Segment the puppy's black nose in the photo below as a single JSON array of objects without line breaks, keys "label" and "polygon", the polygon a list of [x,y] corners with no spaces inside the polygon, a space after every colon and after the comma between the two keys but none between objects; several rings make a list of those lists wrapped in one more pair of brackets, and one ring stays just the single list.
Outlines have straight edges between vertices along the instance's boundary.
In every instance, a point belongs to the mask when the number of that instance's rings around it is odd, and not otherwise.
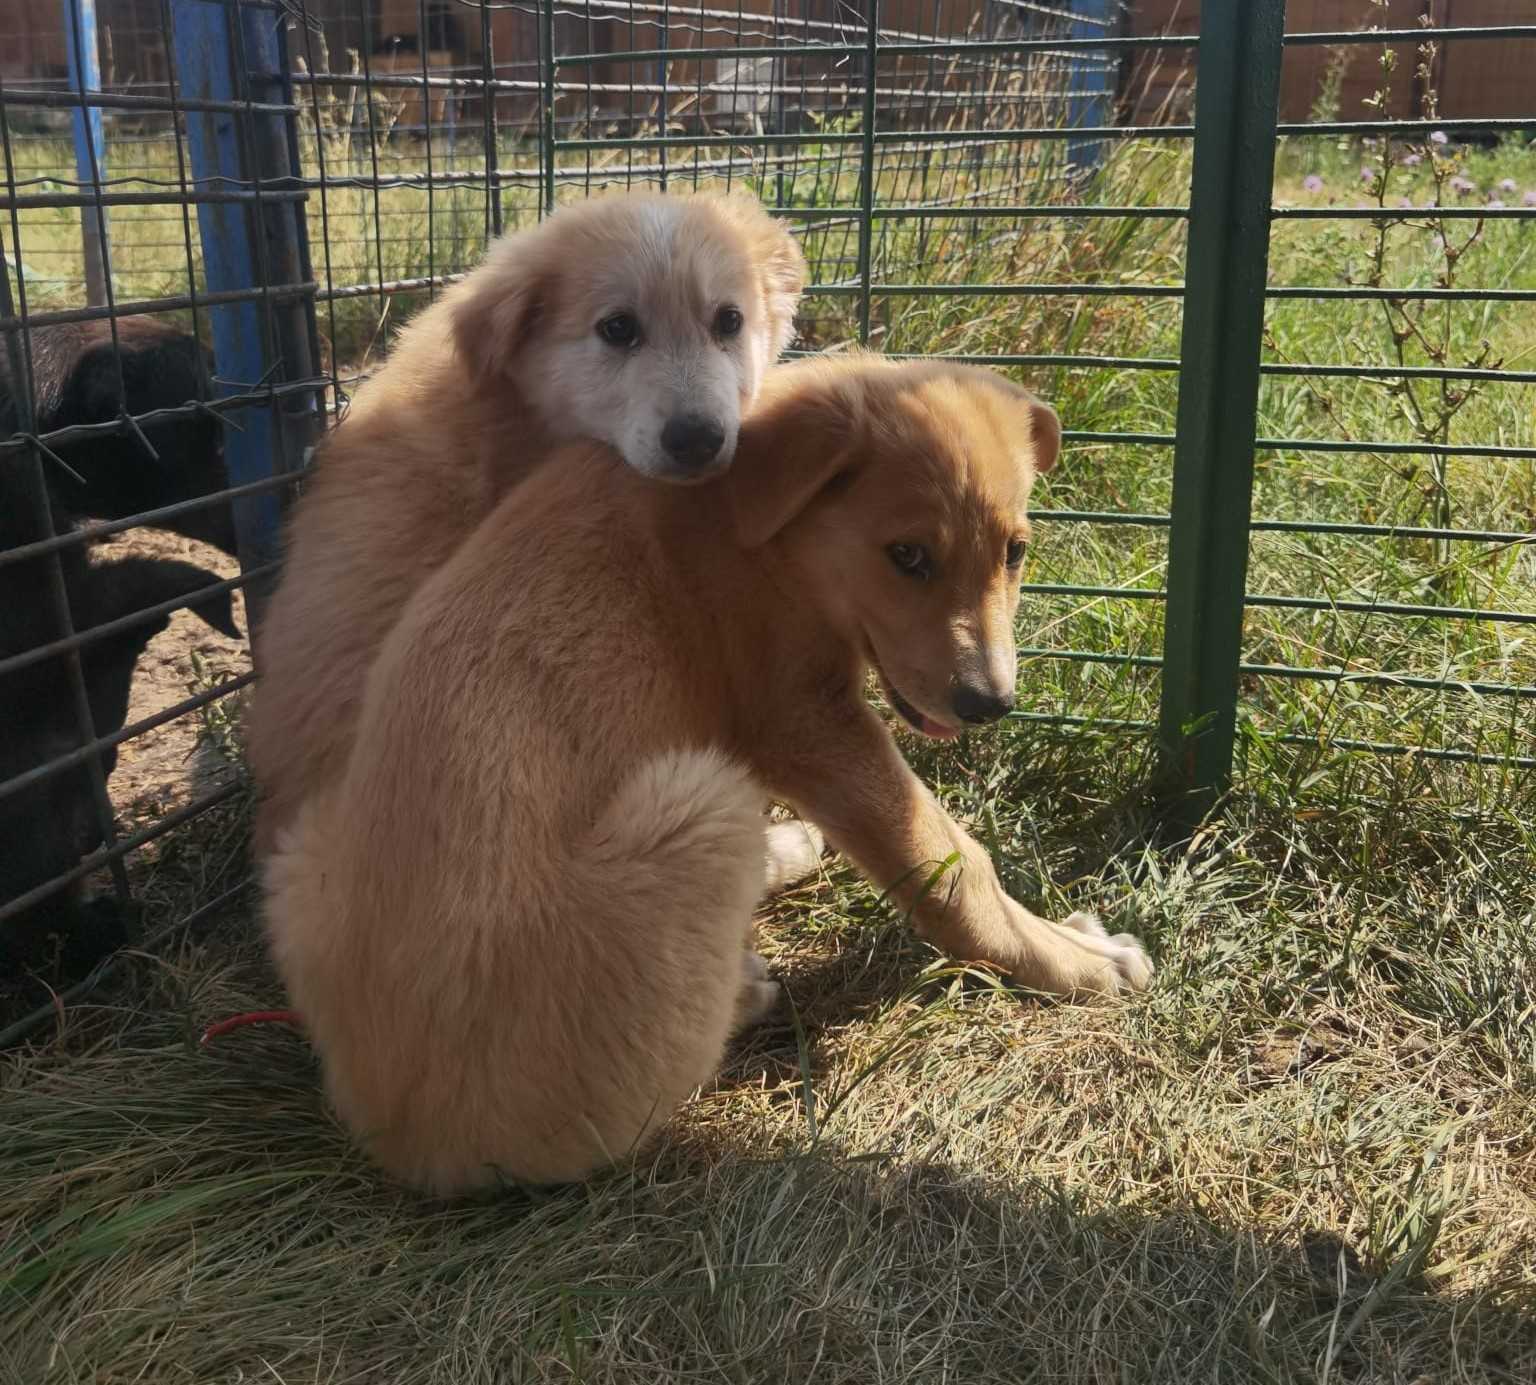
[{"label": "puppy's black nose", "polygon": [[669,456],[686,467],[702,469],[716,458],[725,440],[724,428],[715,420],[698,414],[676,415],[668,420],[661,433],[662,446]]},{"label": "puppy's black nose", "polygon": [[1014,705],[1014,694],[1000,695],[989,689],[960,684],[954,693],[952,704],[955,714],[964,722],[971,725],[982,725],[998,720],[1011,711]]}]

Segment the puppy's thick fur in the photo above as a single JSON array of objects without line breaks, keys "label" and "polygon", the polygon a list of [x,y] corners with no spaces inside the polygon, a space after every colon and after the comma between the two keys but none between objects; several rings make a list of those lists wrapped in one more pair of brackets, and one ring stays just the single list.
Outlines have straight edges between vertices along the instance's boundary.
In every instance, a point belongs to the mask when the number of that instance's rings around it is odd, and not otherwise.
[{"label": "puppy's thick fur", "polygon": [[[957,689],[990,678],[998,698],[1011,697],[1019,551],[1033,476],[1056,460],[1056,416],[1026,392],[983,370],[854,358],[774,370],[726,476],[691,493],[646,483],[601,448],[576,448],[523,484],[413,597],[369,676],[357,740],[344,778],[306,805],[266,874],[273,951],[321,1057],[334,1104],[378,1161],[406,1181],[443,1193],[503,1178],[549,1182],[577,1178],[632,1149],[717,1067],[728,1032],[771,999],[759,961],[746,951],[753,906],[766,884],[813,864],[796,823],[765,829],[764,797],[785,799],[912,912],[924,935],[960,958],[987,960],[1046,991],[1111,991],[1144,985],[1151,967],[1134,938],[1109,938],[1088,914],[1056,925],[1006,896],[988,858],[913,775],[862,692],[872,662],[915,724],[938,736],[957,730]],[[897,564],[916,548],[928,559],[922,575]],[[959,861],[933,885],[934,866],[954,854]]]},{"label": "puppy's thick fur", "polygon": [[[256,637],[262,674],[249,717],[249,754],[264,799],[255,828],[259,854],[310,792],[337,779],[345,765],[367,669],[411,593],[448,558],[504,492],[562,443],[582,437],[607,442],[638,472],[661,480],[693,481],[731,461],[741,411],[755,396],[764,371],[789,342],[806,268],[796,242],[750,198],[631,196],[580,203],[494,247],[483,265],[409,325],[383,369],[363,389],[321,455],[317,479],[297,506],[282,580]],[[668,455],[661,439],[671,419],[704,420],[719,430],[721,445],[702,471]],[[619,314],[633,319],[637,340],[616,346],[599,332]],[[738,330],[721,334],[721,310],[740,313]]]}]

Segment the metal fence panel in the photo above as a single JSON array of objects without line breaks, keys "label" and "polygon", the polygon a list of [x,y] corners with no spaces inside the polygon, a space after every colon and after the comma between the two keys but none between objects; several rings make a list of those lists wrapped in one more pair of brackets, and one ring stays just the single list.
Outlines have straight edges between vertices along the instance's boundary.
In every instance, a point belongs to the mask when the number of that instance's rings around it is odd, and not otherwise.
[{"label": "metal fence panel", "polygon": [[[102,667],[131,674],[150,634],[188,629],[273,575],[272,525],[302,466],[317,408],[335,420],[401,320],[475,263],[489,239],[599,190],[749,187],[797,230],[812,269],[799,350],[866,344],[895,356],[935,354],[991,365],[1039,388],[1062,412],[1068,456],[1041,493],[1026,588],[1018,736],[1073,738],[1085,760],[1163,746],[1197,810],[1256,757],[1284,756],[1293,782],[1339,763],[1509,777],[1534,769],[1531,545],[1532,371],[1519,315],[1536,290],[1522,245],[1536,211],[1527,119],[1413,104],[1414,120],[1375,119],[1400,107],[1388,58],[1377,109],[1318,104],[1310,121],[1275,122],[1280,0],[1210,7],[1202,34],[1135,34],[1105,0],[748,0],[731,7],[700,0],[95,0],[97,75],[90,73],[87,0],[59,0],[59,26],[0,52],[7,417],[0,418],[0,580],[25,618],[0,621],[0,701],[47,708],[0,735],[0,831],[68,809],[75,835],[37,870],[0,872],[0,931],[87,881],[124,906],[144,897],[178,841],[245,801],[233,705],[254,675],[246,649],[231,640],[182,687],[101,696]],[[79,509],[80,468],[110,446],[158,454],[202,427],[224,470],[218,487],[92,514]],[[48,332],[100,333],[104,405],[64,417],[33,388]],[[176,398],[151,397],[131,369],[144,322],[169,322],[215,349]],[[243,543],[189,550],[199,587],[144,535],[167,529],[206,536],[229,503]],[[1287,34],[1294,48],[1402,53],[1427,40],[1414,30]],[[158,563],[162,589],[122,606],[83,597],[103,560],[130,596],[129,563]],[[207,910],[248,888],[245,860],[233,850],[206,881]],[[1536,39],[1536,24],[1434,32],[1440,46]],[[191,787],[181,766],[196,741],[228,752]],[[1162,80],[1194,53],[1196,89]],[[217,62],[194,39],[198,25],[225,45]]]}]

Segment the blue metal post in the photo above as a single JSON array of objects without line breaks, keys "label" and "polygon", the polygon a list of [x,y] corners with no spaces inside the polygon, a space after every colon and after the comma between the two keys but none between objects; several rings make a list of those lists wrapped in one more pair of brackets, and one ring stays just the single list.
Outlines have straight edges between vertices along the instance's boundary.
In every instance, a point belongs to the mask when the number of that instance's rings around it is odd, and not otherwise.
[{"label": "blue metal post", "polygon": [[[668,62],[665,54],[669,47],[670,31],[670,14],[668,0],[663,0],[663,11],[659,29],[658,49],[664,55],[658,58],[656,66],[656,77],[660,92],[658,105],[657,134],[664,137],[668,134]],[[668,188],[668,148],[663,145],[658,148],[660,173],[659,184],[660,191],[666,192]],[[551,50],[550,61],[553,67],[553,55]]]},{"label": "blue metal post", "polygon": [[[62,0],[70,87],[78,95],[100,92],[100,83],[95,0]],[[87,300],[92,307],[105,304],[110,255],[106,209],[99,206],[81,208],[82,242]],[[98,195],[106,167],[101,107],[81,105],[74,110],[72,122],[77,178],[83,187],[94,188]]]},{"label": "blue metal post", "polygon": [[[291,101],[282,12],[272,0],[172,0],[178,81],[183,101]],[[258,290],[309,276],[301,207],[288,200],[199,202],[197,209],[207,291],[215,292]],[[226,395],[254,392],[270,383],[307,378],[311,370],[308,344],[284,317],[291,307],[254,298],[209,308],[219,394]],[[189,110],[185,116],[190,170],[199,189],[250,189],[260,179],[295,171],[283,128],[286,117],[259,112]],[[231,485],[239,486],[297,468],[312,400],[288,400],[286,408],[276,397],[268,404],[243,410],[226,433],[226,457]],[[269,492],[235,501],[235,521],[242,569],[251,570],[276,560],[282,500]],[[245,595],[253,624],[257,623],[270,580],[249,586]]]},{"label": "blue metal post", "polygon": [[[1068,53],[1068,128],[1102,127],[1111,124],[1110,100],[1113,88],[1114,59],[1100,51],[1073,49]],[[1071,38],[1102,38],[1109,34],[1110,0],[1075,0],[1071,7],[1074,17],[1070,30]],[[1104,143],[1100,138],[1070,138],[1065,149],[1070,176],[1077,180],[1096,170],[1103,163]]]},{"label": "blue metal post", "polygon": [[539,50],[542,67],[540,85],[540,147],[542,184],[540,219],[552,215],[555,209],[556,187],[556,161],[555,76],[553,4],[550,0],[540,6]]}]

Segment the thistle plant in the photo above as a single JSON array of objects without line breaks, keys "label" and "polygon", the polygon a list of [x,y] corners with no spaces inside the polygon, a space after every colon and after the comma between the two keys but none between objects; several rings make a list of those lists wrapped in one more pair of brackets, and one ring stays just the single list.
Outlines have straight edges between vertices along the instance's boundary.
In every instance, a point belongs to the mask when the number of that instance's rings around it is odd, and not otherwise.
[{"label": "thistle plant", "polygon": [[[1394,162],[1390,137],[1380,144],[1381,161],[1366,186],[1384,215],[1372,221],[1366,274],[1359,282],[1372,289],[1386,288],[1394,244],[1404,229],[1429,233],[1436,262],[1434,287],[1453,290],[1467,261],[1483,241],[1486,221],[1479,215],[1468,233],[1453,228],[1466,225],[1439,215],[1449,193],[1461,197],[1476,190],[1462,172],[1463,156],[1441,131],[1432,131],[1426,140],[1408,142],[1401,160]],[[1489,341],[1467,330],[1468,309],[1453,299],[1380,298],[1387,339],[1399,367],[1429,366],[1441,369],[1496,369],[1502,364]],[[1379,381],[1418,441],[1432,445],[1450,444],[1455,420],[1479,391],[1478,380],[1405,376]],[[1405,481],[1420,488],[1423,498],[1418,513],[1436,528],[1449,529],[1455,520],[1447,457],[1431,454],[1426,465],[1411,464],[1400,473]],[[1435,192],[1419,216],[1406,215],[1393,186],[1398,169],[1424,166]],[[1424,117],[1430,122],[1438,117],[1438,98],[1432,81],[1437,44],[1428,37],[1418,45],[1416,77],[1422,90]],[[1385,110],[1397,54],[1384,48],[1380,61],[1383,84],[1368,102]],[[1449,539],[1434,539],[1437,568],[1449,561]]]}]

